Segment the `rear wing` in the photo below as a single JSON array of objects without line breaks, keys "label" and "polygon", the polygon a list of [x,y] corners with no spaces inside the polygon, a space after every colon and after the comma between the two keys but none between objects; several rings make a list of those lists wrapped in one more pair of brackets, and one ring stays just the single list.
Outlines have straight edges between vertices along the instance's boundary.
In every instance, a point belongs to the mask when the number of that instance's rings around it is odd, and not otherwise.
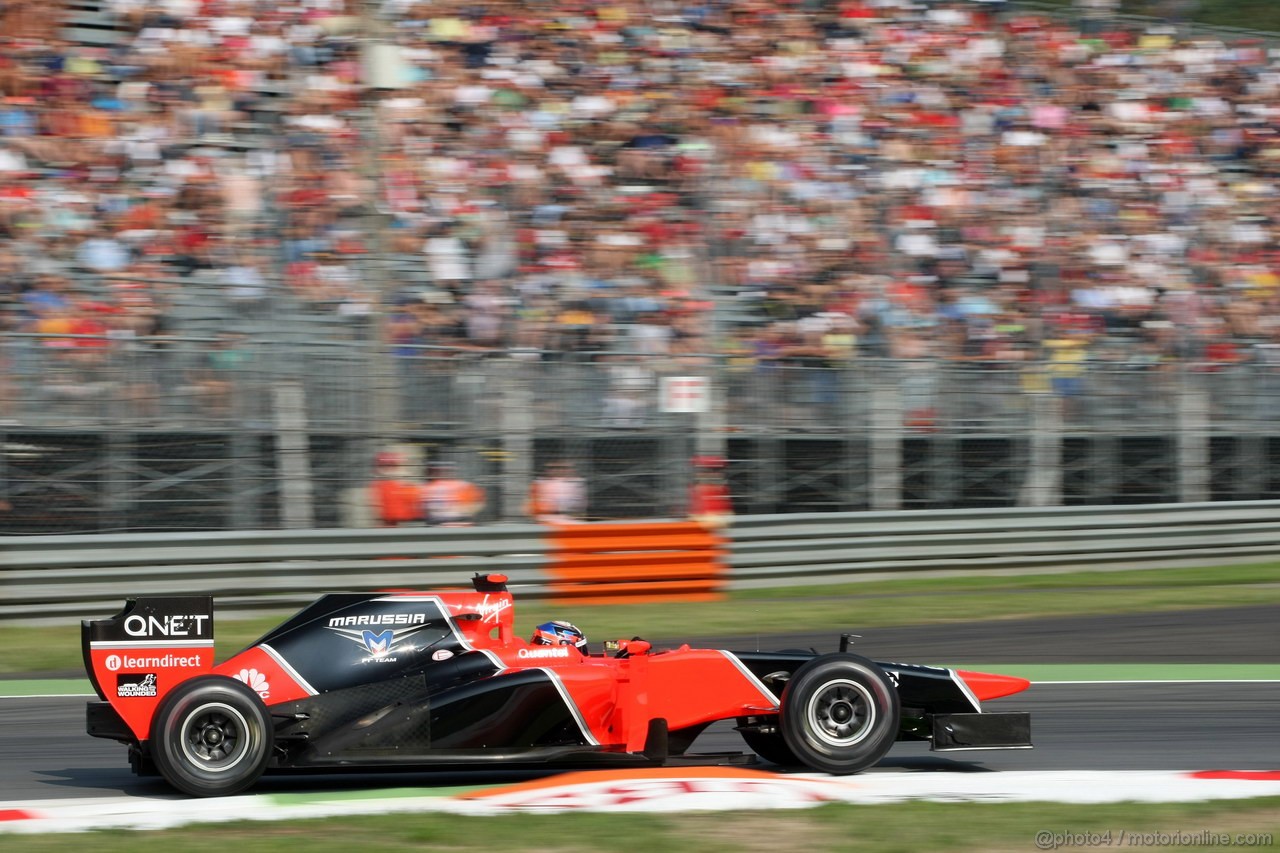
[{"label": "rear wing", "polygon": [[214,663],[213,601],[211,596],[173,596],[130,599],[119,613],[107,619],[82,621],[82,653],[87,675],[99,698],[110,703],[138,740],[149,738],[150,720],[161,698],[176,685],[194,676],[211,671]]}]

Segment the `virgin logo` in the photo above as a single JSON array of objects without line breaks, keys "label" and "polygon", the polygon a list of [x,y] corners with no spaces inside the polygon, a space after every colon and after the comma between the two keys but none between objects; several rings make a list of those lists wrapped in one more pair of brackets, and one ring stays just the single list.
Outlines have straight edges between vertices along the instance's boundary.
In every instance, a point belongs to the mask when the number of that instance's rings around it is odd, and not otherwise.
[{"label": "virgin logo", "polygon": [[512,607],[512,601],[508,598],[499,598],[491,603],[489,595],[487,593],[477,609],[477,611],[482,617],[482,622],[498,622],[500,614]]}]

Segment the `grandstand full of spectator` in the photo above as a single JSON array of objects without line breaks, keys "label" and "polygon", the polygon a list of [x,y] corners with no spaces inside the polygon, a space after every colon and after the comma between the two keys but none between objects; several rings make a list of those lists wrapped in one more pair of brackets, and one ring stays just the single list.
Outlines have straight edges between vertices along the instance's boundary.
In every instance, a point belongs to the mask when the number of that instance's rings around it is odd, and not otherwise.
[{"label": "grandstand full of spectator", "polygon": [[[976,4],[887,2],[654,4],[393,4],[386,15],[410,64],[409,84],[379,101],[385,205],[393,217],[397,247],[432,273],[425,312],[411,305],[392,322],[405,340],[496,348],[534,345],[553,350],[616,349],[670,357],[693,341],[754,357],[830,365],[857,355],[1014,361],[1045,357],[1066,340],[1086,355],[1156,360],[1223,357],[1214,341],[1230,336],[1247,348],[1275,323],[1275,194],[1277,66],[1262,44],[1179,41],[1170,30],[1137,31],[1092,14],[1087,34],[1042,14],[995,14]],[[720,339],[709,340],[708,307],[751,322],[721,324]]]},{"label": "grandstand full of spectator", "polygon": [[[227,332],[277,294],[303,309],[363,323],[375,315],[400,355],[431,347],[521,355],[634,353],[691,365],[709,351],[765,362],[828,367],[860,357],[994,361],[1113,359],[1159,365],[1189,358],[1227,363],[1266,356],[1280,330],[1280,195],[1277,190],[1280,65],[1265,44],[1182,37],[1172,28],[1134,28],[1101,11],[1077,22],[977,3],[892,0],[520,2],[392,1],[368,8],[339,0],[179,2],[116,1],[122,36],[113,46],[71,44],[30,3],[6,3],[0,66],[0,265],[8,331],[169,330],[173,307],[198,280],[225,297]],[[368,88],[357,37],[368,34],[397,49],[396,87]],[[371,255],[391,263],[372,281]]]}]

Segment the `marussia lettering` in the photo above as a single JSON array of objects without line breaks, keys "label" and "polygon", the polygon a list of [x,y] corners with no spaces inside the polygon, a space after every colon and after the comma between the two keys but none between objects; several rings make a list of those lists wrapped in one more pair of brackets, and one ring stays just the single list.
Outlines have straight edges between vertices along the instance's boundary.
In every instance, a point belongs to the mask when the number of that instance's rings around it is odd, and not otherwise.
[{"label": "marussia lettering", "polygon": [[332,617],[328,623],[328,627],[399,625],[413,625],[425,623],[427,619],[426,614],[418,613],[396,613],[394,614],[379,614]]},{"label": "marussia lettering", "polygon": [[569,646],[562,646],[560,647],[552,647],[537,649],[520,649],[517,654],[517,657],[522,659],[529,658],[568,658],[570,655]]},{"label": "marussia lettering", "polygon": [[211,617],[207,614],[168,615],[159,617],[134,614],[125,618],[123,625],[125,633],[134,637],[145,637],[160,636],[171,637],[200,636],[206,634],[206,624]]},{"label": "marussia lettering", "polygon": [[[393,652],[415,650],[411,640],[417,635],[430,627],[423,614],[392,614],[388,618],[402,617],[406,620],[412,620],[410,626],[393,629],[389,628],[379,631],[366,627],[341,627],[335,623],[341,623],[343,619],[358,618],[363,617],[336,617],[332,619],[328,629],[357,643],[368,653],[369,657],[362,658],[360,662],[393,662],[397,660]],[[370,623],[353,623],[361,626]],[[385,623],[375,623],[378,628]],[[408,622],[392,622],[401,625]]]}]

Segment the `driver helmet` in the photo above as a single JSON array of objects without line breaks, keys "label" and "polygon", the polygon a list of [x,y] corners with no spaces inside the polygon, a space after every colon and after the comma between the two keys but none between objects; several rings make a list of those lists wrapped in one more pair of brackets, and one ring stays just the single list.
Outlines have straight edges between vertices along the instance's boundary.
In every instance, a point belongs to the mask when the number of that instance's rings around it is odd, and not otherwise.
[{"label": "driver helmet", "polygon": [[588,653],[588,643],[584,633],[567,621],[555,620],[538,625],[535,629],[530,642],[534,645],[571,645],[577,648],[584,655]]}]

